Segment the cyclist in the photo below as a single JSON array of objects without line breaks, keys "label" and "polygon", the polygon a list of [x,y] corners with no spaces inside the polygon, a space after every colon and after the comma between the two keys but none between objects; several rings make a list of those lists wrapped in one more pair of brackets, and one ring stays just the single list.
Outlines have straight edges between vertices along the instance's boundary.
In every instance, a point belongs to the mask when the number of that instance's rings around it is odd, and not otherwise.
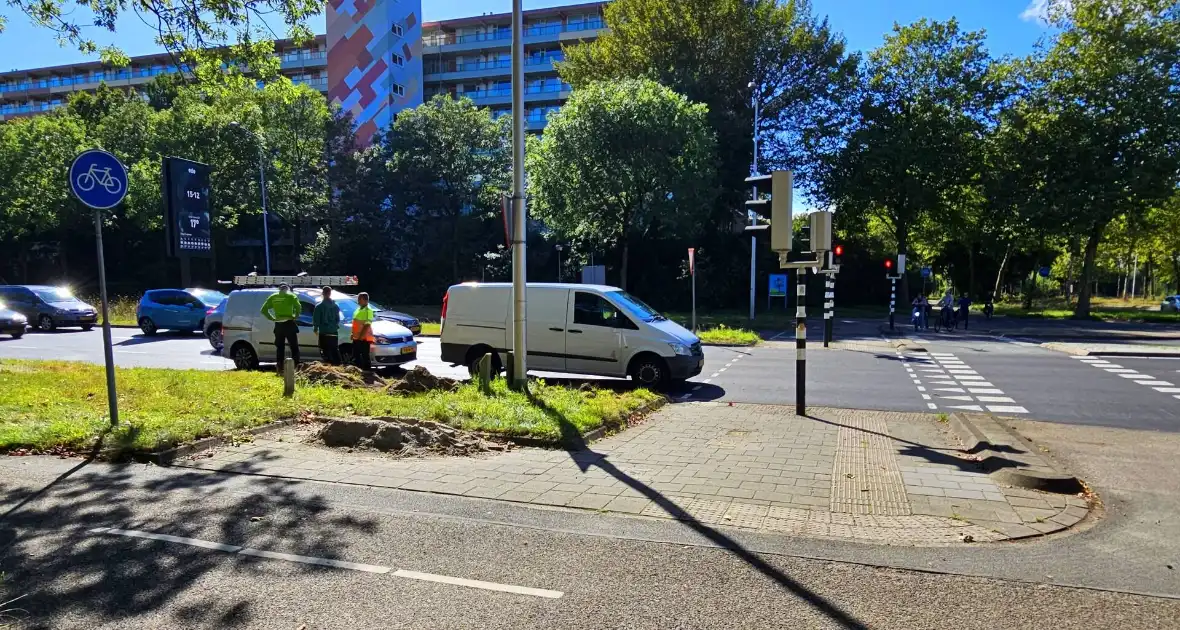
[{"label": "cyclist", "polygon": [[954,325],[954,299],[952,291],[948,289],[944,296],[939,300],[938,305],[940,309],[940,323],[944,330],[951,330]]},{"label": "cyclist", "polygon": [[916,331],[920,328],[929,329],[927,316],[929,308],[928,300],[924,294],[919,294],[912,302],[913,312],[911,319]]},{"label": "cyclist", "polygon": [[971,303],[971,301],[966,293],[963,293],[958,300],[959,318],[963,324],[964,330],[968,330],[969,318],[969,310]]},{"label": "cyclist", "polygon": [[993,295],[989,293],[985,299],[984,314],[986,319],[989,320],[992,318],[994,311],[994,300]]}]

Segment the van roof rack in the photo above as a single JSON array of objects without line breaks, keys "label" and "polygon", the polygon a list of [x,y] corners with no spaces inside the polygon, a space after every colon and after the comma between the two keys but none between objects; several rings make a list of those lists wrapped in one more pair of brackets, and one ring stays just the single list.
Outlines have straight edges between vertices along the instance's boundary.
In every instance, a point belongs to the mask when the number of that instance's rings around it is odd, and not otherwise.
[{"label": "van roof rack", "polygon": [[234,277],[232,284],[242,287],[277,287],[283,284],[293,287],[353,286],[357,286],[359,281],[357,276],[337,275],[314,275],[302,274],[290,276],[262,275],[252,273]]}]

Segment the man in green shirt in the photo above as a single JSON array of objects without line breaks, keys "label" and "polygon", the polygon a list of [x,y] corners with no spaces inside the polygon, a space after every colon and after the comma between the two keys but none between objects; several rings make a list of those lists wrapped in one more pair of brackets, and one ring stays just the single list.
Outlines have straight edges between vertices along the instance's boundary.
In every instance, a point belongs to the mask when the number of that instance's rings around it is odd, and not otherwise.
[{"label": "man in green shirt", "polygon": [[261,308],[261,314],[267,319],[274,322],[274,331],[277,356],[277,371],[282,374],[285,356],[284,343],[289,343],[293,360],[298,365],[300,361],[297,320],[301,312],[301,304],[298,296],[291,292],[289,285],[281,284],[278,293],[269,296]]},{"label": "man in green shirt", "polygon": [[372,331],[372,324],[375,318],[375,311],[369,304],[369,297],[367,293],[361,292],[357,298],[359,306],[355,312],[352,324],[352,342],[353,354],[356,365],[366,371],[371,370],[371,346],[375,341],[375,337]]},{"label": "man in green shirt", "polygon": [[331,365],[339,365],[341,361],[339,349],[338,335],[341,316],[340,308],[332,299],[332,288],[324,286],[322,300],[315,308],[313,314],[313,332],[318,335],[319,348],[324,361]]}]

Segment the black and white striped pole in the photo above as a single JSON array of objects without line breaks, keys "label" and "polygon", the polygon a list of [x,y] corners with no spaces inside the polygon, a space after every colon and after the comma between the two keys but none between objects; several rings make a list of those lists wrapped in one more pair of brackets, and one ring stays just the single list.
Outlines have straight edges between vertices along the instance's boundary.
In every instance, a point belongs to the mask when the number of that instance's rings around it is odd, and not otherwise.
[{"label": "black and white striped pole", "polygon": [[889,317],[890,330],[893,331],[895,327],[896,288],[896,282],[897,278],[890,276],[891,285],[891,289]]},{"label": "black and white striped pole", "polygon": [[824,315],[825,324],[824,339],[824,347],[827,348],[832,340],[833,326],[834,296],[835,283],[833,274],[829,273],[825,275],[825,299],[824,306],[825,310]]},{"label": "black and white striped pole", "polygon": [[805,416],[806,384],[806,277],[807,272],[806,268],[796,268],[797,284],[796,335],[796,415]]}]

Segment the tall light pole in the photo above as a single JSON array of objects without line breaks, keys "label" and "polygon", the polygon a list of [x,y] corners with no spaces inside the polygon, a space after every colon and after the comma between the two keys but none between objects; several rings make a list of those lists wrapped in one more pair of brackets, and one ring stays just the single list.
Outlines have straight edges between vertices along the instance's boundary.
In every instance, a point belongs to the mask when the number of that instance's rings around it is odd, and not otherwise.
[{"label": "tall light pole", "polygon": [[[752,176],[760,175],[758,166],[759,146],[759,139],[758,134],[760,122],[760,105],[757,84],[752,80],[748,85],[753,103],[754,113],[753,142],[753,155]],[[756,244],[756,232],[751,230],[750,288],[749,293],[749,320],[755,320],[756,270],[757,249]],[[751,226],[755,226],[757,222],[757,213],[750,209],[748,216]],[[757,186],[755,185],[753,191],[754,200],[757,200]]]},{"label": "tall light pole", "polygon": [[265,269],[266,275],[271,275],[271,262],[269,236],[269,227],[265,173],[264,140],[259,134],[243,126],[235,120],[228,124],[233,128],[242,130],[254,137],[259,145],[259,173],[261,204],[263,220],[264,247],[265,257]]},{"label": "tall light pole", "polygon": [[527,352],[526,329],[527,322],[526,277],[526,213],[524,185],[525,139],[524,94],[524,44],[522,0],[513,0],[512,23],[512,102],[513,122],[512,239],[513,265],[513,384],[520,390],[527,389]]}]

